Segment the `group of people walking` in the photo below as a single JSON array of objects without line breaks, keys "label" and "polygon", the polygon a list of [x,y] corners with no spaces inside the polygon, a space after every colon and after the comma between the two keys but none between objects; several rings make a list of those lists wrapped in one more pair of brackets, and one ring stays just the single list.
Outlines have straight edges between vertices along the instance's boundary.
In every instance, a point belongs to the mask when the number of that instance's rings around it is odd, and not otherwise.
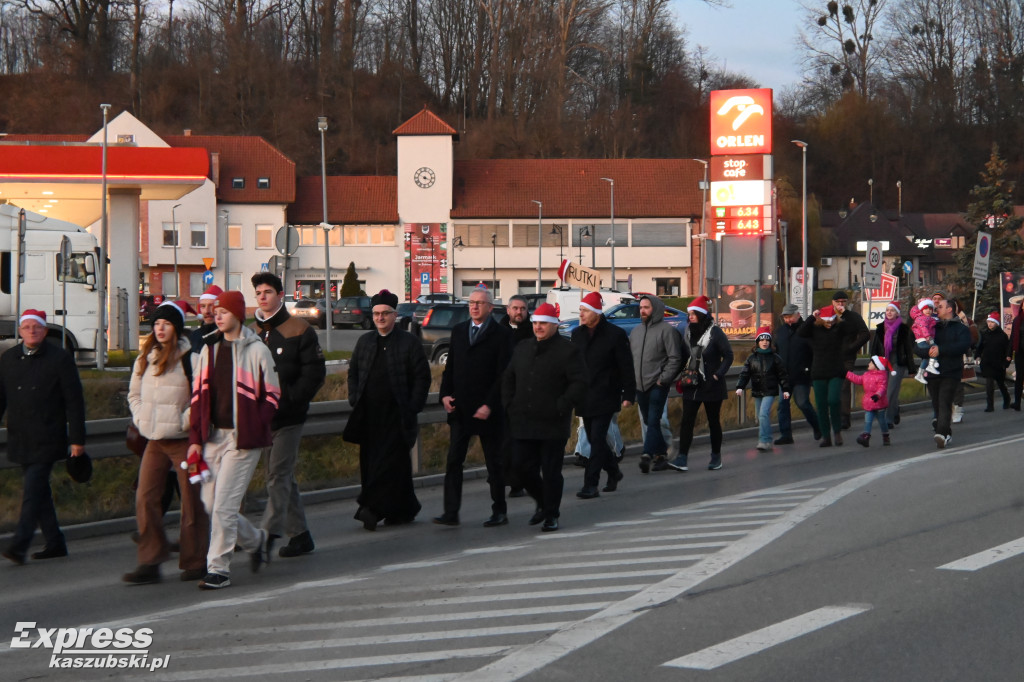
[{"label": "group of people walking", "polygon": [[[181,580],[197,580],[201,589],[230,586],[230,564],[236,547],[248,553],[253,573],[270,560],[275,542],[286,541],[276,555],[293,558],[315,550],[295,476],[302,431],[311,400],[325,380],[325,362],[314,329],[286,311],[281,280],[268,272],[252,276],[257,307],[254,324],[247,328],[244,294],[212,287],[199,298],[202,325],[185,337],[186,301],[166,301],[151,312],[152,333],[147,336],[132,371],[128,399],[134,424],[147,442],[142,452],[136,497],[138,565],[122,579],[136,585],[161,581],[161,566],[177,550]],[[577,498],[592,499],[617,490],[624,476],[608,438],[621,410],[637,404],[644,433],[639,471],[688,470],[697,414],[703,405],[710,432],[709,470],[722,469],[722,405],[727,396],[726,376],[734,360],[731,344],[712,318],[710,300],[700,295],[688,305],[686,329],[675,329],[664,320],[665,305],[656,295],[639,298],[640,322],[629,334],[605,319],[601,294],[586,294],[579,307],[580,324],[568,340],[557,333],[560,310],[545,302],[528,317],[526,300],[513,295],[503,321],[492,318],[492,294],[482,286],[470,293],[468,320],[455,326],[438,396],[450,426],[442,511],[432,520],[443,527],[460,525],[464,465],[472,437],[480,439],[492,504],[485,528],[509,524],[506,488],[525,491],[536,503],[529,524],[557,532],[564,484],[562,464],[574,412],[581,420],[591,451]],[[843,445],[842,431],[851,428],[850,383],[863,385],[864,430],[855,441],[867,448],[876,420],[885,446],[900,419],[899,384],[922,365],[934,411],[934,440],[939,449],[949,445],[959,404],[962,417],[964,353],[975,346],[986,382],[986,411],[992,411],[996,386],[1006,408],[1021,409],[1024,339],[1019,316],[1008,338],[994,312],[980,333],[957,304],[938,293],[914,306],[911,323],[902,318],[899,302],[890,302],[872,338],[862,317],[848,307],[848,293],[837,290],[831,303],[803,319],[796,304],[785,305],[778,328],[761,327],[741,372],[735,393],[751,389],[759,422],[757,450],[793,443],[792,403],[800,409],[822,447]],[[411,523],[422,509],[415,492],[410,451],[418,439],[418,414],[426,403],[432,375],[418,338],[396,326],[398,296],[384,289],[370,299],[374,329],[359,337],[348,368],[349,419],[342,437],[359,446],[361,488],[355,518],[367,529]],[[22,465],[25,484],[19,525],[3,557],[22,565],[37,526],[47,541],[34,560],[68,555],[50,494],[49,475],[55,461],[84,454],[85,425],[82,389],[71,355],[45,341],[45,312],[28,310],[18,324],[23,343],[0,356],[0,413],[8,412],[8,457]],[[244,495],[262,455],[267,457],[268,504],[258,527],[240,512]],[[672,460],[661,424],[672,385],[683,397],[678,452]],[[162,523],[175,487],[181,500],[180,541],[169,542]],[[856,356],[870,339],[871,367],[861,376],[854,372]],[[1012,403],[1004,374],[1015,357],[1019,366]],[[778,437],[772,441],[771,411],[777,400]]]}]

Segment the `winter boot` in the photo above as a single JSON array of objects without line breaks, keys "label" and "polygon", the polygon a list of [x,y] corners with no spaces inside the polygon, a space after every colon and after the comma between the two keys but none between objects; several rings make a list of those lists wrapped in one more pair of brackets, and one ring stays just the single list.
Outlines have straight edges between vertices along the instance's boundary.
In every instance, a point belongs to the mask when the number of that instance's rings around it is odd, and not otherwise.
[{"label": "winter boot", "polygon": [[870,435],[869,433],[862,433],[856,438],[856,442],[860,445],[864,447],[869,447]]},{"label": "winter boot", "polygon": [[890,446],[891,444],[890,436],[887,432],[882,435],[883,442],[883,446]]}]

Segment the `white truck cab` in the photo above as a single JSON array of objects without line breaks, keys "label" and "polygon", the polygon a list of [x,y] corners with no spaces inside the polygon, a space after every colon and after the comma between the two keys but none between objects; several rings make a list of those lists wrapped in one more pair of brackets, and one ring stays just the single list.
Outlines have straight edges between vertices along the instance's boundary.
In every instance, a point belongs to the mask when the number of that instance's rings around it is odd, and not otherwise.
[{"label": "white truck cab", "polygon": [[[560,309],[560,320],[575,319],[579,317],[579,308],[582,298],[591,292],[577,288],[554,288],[547,292],[546,303],[557,304]],[[621,292],[603,287],[600,291],[603,303],[603,310],[605,311],[624,302],[632,302],[636,299],[627,292]]]}]

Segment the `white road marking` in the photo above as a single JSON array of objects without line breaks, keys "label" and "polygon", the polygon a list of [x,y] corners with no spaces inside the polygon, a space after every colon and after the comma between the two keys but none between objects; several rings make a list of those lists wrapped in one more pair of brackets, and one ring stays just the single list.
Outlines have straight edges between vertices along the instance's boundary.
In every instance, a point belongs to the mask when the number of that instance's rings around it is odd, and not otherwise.
[{"label": "white road marking", "polygon": [[[475,583],[476,587],[508,587],[539,584],[548,585],[559,582],[598,581],[654,577],[670,575],[676,573],[675,568],[636,571],[607,572],[599,573],[555,575],[541,576],[530,578],[499,580]],[[0,647],[0,652],[4,651]]]},{"label": "white road marking", "polygon": [[1024,554],[1024,538],[1020,538],[947,564],[937,567],[941,570],[976,571],[996,563],[1019,555]]},{"label": "white road marking", "polygon": [[492,553],[512,551],[523,549],[527,545],[511,545],[509,546],[496,546],[481,548],[463,550],[462,554],[467,555],[472,555]]},{"label": "white road marking", "polygon": [[694,653],[666,662],[662,666],[703,670],[712,670],[823,628],[871,609],[871,605],[848,605],[842,606],[821,608],[721,643]]},{"label": "white road marking", "polygon": [[641,537],[625,539],[625,542],[634,543],[657,541],[664,541],[694,539],[721,537],[733,537],[746,535],[751,531],[747,530],[740,530],[736,531],[724,531],[697,533],[689,533]]},{"label": "white road marking", "polygon": [[813,494],[803,494],[799,495],[779,495],[762,499],[745,495],[739,498],[709,501],[699,505],[703,508],[714,507],[728,505],[747,505],[761,503],[790,501],[795,504],[811,498]]},{"label": "white road marking", "polygon": [[610,548],[582,551],[573,551],[571,556],[575,557],[593,555],[604,556],[659,551],[692,550],[699,549],[712,549],[726,546],[730,542],[703,542],[701,543],[691,543],[650,545],[620,548]]},{"label": "white road marking", "polygon": [[628,521],[604,522],[594,524],[594,527],[599,528],[605,528],[640,525],[654,523],[658,521],[657,519],[638,519],[640,520]]},{"label": "white road marking", "polygon": [[690,530],[716,528],[736,528],[742,526],[758,526],[764,524],[765,520],[757,521],[743,521],[721,522],[716,522],[688,524],[673,527],[679,530]]},{"label": "white road marking", "polygon": [[577,531],[573,532],[546,533],[536,537],[537,540],[555,540],[561,538],[572,538],[588,536],[593,534],[597,531]]},{"label": "white road marking", "polygon": [[400,570],[430,568],[451,563],[455,560],[441,560],[414,562],[387,565],[379,567],[377,570],[383,572],[391,572]]},{"label": "white road marking", "polygon": [[517,567],[508,571],[510,573],[536,571],[569,570],[642,564],[661,563],[672,563],[688,561],[697,561],[705,558],[706,552],[696,554],[685,554],[657,557],[635,558],[625,558],[621,560],[597,561],[571,563],[534,565]]},{"label": "white road marking", "polygon": [[[758,512],[746,513],[724,514],[716,514],[718,510],[707,508],[699,509],[677,510],[653,512],[654,516],[675,516],[696,514],[712,515],[716,519],[731,519],[754,518],[774,517],[779,515],[779,512]],[[793,504],[791,508],[797,506]]]}]

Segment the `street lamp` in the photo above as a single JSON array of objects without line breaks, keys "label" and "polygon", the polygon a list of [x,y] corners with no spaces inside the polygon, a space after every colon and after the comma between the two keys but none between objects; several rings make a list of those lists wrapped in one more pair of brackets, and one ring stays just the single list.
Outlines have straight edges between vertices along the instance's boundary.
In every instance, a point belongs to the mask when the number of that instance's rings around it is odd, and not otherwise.
[{"label": "street lamp", "polygon": [[869,202],[873,207],[873,179],[869,178],[867,182],[869,186]]},{"label": "street lamp", "polygon": [[496,233],[494,233],[491,238],[492,246],[492,295],[496,295],[498,290],[496,274]]},{"label": "street lamp", "polygon": [[325,133],[328,127],[326,116],[319,116],[317,126],[320,133],[321,143],[321,165],[323,218],[321,225],[324,232],[325,286],[324,294],[325,298],[325,321],[326,351],[331,352],[331,334],[333,326],[332,306],[333,302],[330,295],[330,280],[329,235],[332,226],[328,222],[328,215],[326,175]]},{"label": "street lamp", "polygon": [[100,370],[104,370],[107,347],[107,338],[106,334],[107,324],[106,314],[107,308],[107,267],[106,263],[109,250],[109,236],[107,174],[108,129],[108,116],[111,105],[105,103],[100,105],[103,119],[103,130],[101,168],[101,227],[102,235],[99,245],[99,255],[97,267],[97,291],[99,299],[97,314],[98,330],[96,348],[96,367]]},{"label": "street lamp", "polygon": [[176,209],[182,205],[180,203],[172,206],[172,219],[174,267],[174,279],[175,283],[174,290],[174,294],[175,298],[179,298],[179,294],[180,282],[178,268],[178,242],[179,238],[178,229],[176,218]]},{"label": "street lamp", "polygon": [[802,315],[807,316],[809,309],[811,289],[807,277],[808,244],[807,239],[807,151],[808,143],[798,140],[790,141],[802,149],[802,262],[801,275],[803,290],[803,296]]},{"label": "street lamp", "polygon": [[452,276],[451,280],[452,284],[451,288],[452,302],[456,303],[455,286],[455,271],[456,261],[455,257],[456,249],[461,250],[465,247],[461,236],[456,236],[452,243],[451,262],[452,260]]},{"label": "street lamp", "polygon": [[[578,240],[577,240],[579,251],[579,260],[581,265],[583,264],[582,257],[582,240],[584,237],[588,238],[592,238],[592,236],[588,226],[580,226],[578,229]],[[592,242],[592,250],[594,247],[593,240]],[[595,265],[592,261],[592,267]]]},{"label": "street lamp", "polygon": [[[700,229],[700,233],[707,233],[706,226],[706,210],[708,185],[709,161],[694,158],[693,160],[702,164],[704,168],[704,179],[702,183],[703,196],[702,201],[702,213]],[[705,250],[706,242],[701,242],[700,250],[699,273],[699,295],[703,297],[705,290]]]},{"label": "street lamp", "polygon": [[559,260],[559,268],[564,258],[564,246],[563,231],[562,226],[553,225],[552,230],[550,233],[552,235],[559,234],[559,243],[560,247]]},{"label": "street lamp", "polygon": [[541,293],[542,267],[542,202],[537,200],[532,200],[538,207],[538,262],[536,288],[536,293]]},{"label": "street lamp", "polygon": [[615,255],[615,218],[614,185],[614,179],[602,177],[601,180],[606,181],[610,183],[610,206],[611,226],[610,224],[611,234],[610,242],[611,250],[611,281],[610,290],[616,290]]},{"label": "street lamp", "polygon": [[902,180],[897,180],[896,185],[898,192],[898,217],[902,218]]}]

